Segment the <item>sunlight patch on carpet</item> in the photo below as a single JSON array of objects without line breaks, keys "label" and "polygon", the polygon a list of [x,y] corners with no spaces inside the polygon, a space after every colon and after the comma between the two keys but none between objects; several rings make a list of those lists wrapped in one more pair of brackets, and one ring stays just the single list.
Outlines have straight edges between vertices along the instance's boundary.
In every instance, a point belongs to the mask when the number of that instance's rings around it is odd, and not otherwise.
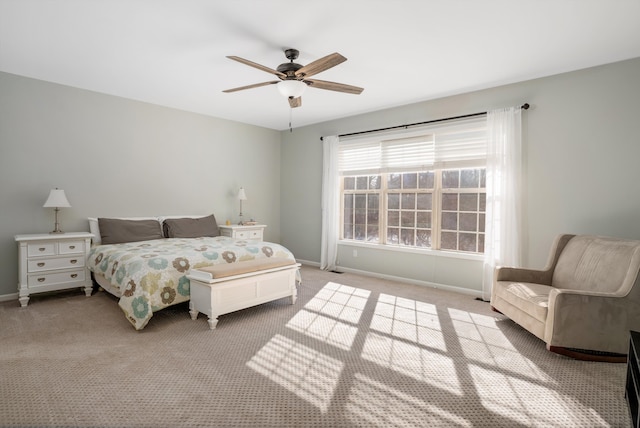
[{"label": "sunlight patch on carpet", "polygon": [[435,305],[381,293],[378,299],[371,324],[371,329],[399,339],[403,339],[424,346],[446,352],[446,345]]},{"label": "sunlight patch on carpet", "polygon": [[349,351],[358,331],[357,325],[364,310],[370,291],[335,283],[329,282],[286,324],[288,328],[342,349]]},{"label": "sunlight patch on carpet", "polygon": [[345,350],[350,350],[358,330],[356,326],[347,324],[330,317],[323,316],[319,314],[305,310],[301,310],[285,325],[289,328],[302,333],[308,336]]},{"label": "sunlight patch on carpet", "polygon": [[[487,316],[449,308],[448,313],[464,354],[466,358],[494,366],[504,371],[505,362],[521,367],[526,367],[526,371],[532,380],[538,380],[547,381],[548,379],[543,370],[517,350],[501,330],[497,326],[495,318]],[[520,371],[516,374],[524,373]]]},{"label": "sunlight patch on carpet", "polygon": [[358,323],[371,292],[367,290],[335,283],[329,281],[304,307],[305,309],[336,318],[354,324]]},{"label": "sunlight patch on carpet", "polygon": [[[472,427],[471,423],[462,417],[428,402],[424,401],[391,386],[374,380],[364,374],[356,373],[352,388],[347,399],[346,408],[350,420],[356,425],[364,425],[374,427],[389,427],[424,426],[428,424],[432,426]],[[428,414],[428,420],[423,416]]]},{"label": "sunlight patch on carpet", "polygon": [[332,398],[343,368],[342,362],[292,340],[280,335],[276,335],[247,363],[249,367],[313,405],[323,412],[327,411]]},{"label": "sunlight patch on carpet", "polygon": [[440,352],[433,352],[423,347],[405,341],[374,333],[368,333],[362,353],[362,358],[384,367],[451,393],[455,395],[462,395],[462,390],[456,373],[454,361],[447,355]]},{"label": "sunlight patch on carpet", "polygon": [[[545,383],[517,375],[506,375],[497,371],[470,364],[469,369],[480,400],[485,408],[497,414],[514,421],[514,425],[519,424],[527,426],[579,426],[581,415],[588,414],[590,409],[576,401],[572,401],[570,397],[560,392],[552,382]],[[590,426],[609,426],[606,422],[593,413],[589,419],[592,423],[598,420],[602,422]],[[495,388],[498,384],[502,388]]]}]

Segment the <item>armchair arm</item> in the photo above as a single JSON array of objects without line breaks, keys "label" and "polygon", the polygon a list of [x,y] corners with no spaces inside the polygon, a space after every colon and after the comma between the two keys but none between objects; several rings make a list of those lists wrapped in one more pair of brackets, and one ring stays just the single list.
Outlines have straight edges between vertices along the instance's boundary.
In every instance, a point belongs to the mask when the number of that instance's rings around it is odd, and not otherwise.
[{"label": "armchair arm", "polygon": [[523,282],[543,284],[546,285],[550,285],[552,276],[550,271],[544,270],[537,270],[521,268],[505,267],[496,267],[494,276],[496,281]]},{"label": "armchair arm", "polygon": [[558,235],[554,241],[549,254],[549,259],[544,269],[540,270],[520,268],[500,266],[496,266],[493,277],[495,281],[529,282],[537,284],[551,285],[551,280],[562,251],[567,244],[575,235]]},{"label": "armchair arm", "polygon": [[494,281],[501,281],[524,282],[534,283],[546,285],[551,285],[553,274],[560,255],[568,243],[575,235],[564,234],[556,236],[552,246],[547,264],[543,270],[537,270],[521,268],[507,267],[496,267],[494,273]]},{"label": "armchair arm", "polygon": [[640,325],[640,308],[636,302],[626,297],[624,292],[603,292],[561,289],[553,288],[549,296],[549,304],[544,339],[548,347],[554,346],[559,347],[596,350],[626,354],[628,346],[628,338],[629,330]]},{"label": "armchair arm", "polygon": [[567,299],[571,296],[585,296],[589,298],[595,299],[600,298],[624,298],[627,294],[622,290],[617,290],[613,292],[607,291],[590,291],[586,290],[566,289],[555,288],[551,290],[549,299],[550,305],[552,299]]}]

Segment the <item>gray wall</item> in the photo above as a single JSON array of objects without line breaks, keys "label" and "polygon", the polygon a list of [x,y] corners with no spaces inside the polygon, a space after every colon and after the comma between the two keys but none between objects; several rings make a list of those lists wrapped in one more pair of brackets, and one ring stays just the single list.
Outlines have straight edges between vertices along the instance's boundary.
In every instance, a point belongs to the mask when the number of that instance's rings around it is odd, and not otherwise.
[{"label": "gray wall", "polygon": [[[524,265],[535,268],[544,267],[552,240],[559,233],[597,234],[640,239],[640,199],[638,189],[640,185],[640,58],[627,61],[425,102],[328,122],[283,133],[281,184],[282,242],[300,259],[316,262],[320,260],[322,136],[355,132],[471,113],[528,102],[533,107],[523,112],[524,234]],[[353,257],[353,247],[339,246],[338,265],[351,269],[401,277],[418,282],[442,284],[474,291],[481,290],[482,263],[476,260],[401,253],[358,247],[358,257]]]},{"label": "gray wall", "polygon": [[228,219],[237,222],[239,205],[235,197],[240,186],[245,187],[248,198],[243,205],[245,218],[254,217],[267,225],[265,239],[278,242],[280,238],[280,133],[275,131],[17,76],[0,72],[0,297],[13,298],[17,290],[17,249],[13,235],[25,233],[45,233],[53,229],[54,211],[42,207],[51,188],[58,187],[64,189],[72,207],[60,210],[61,227],[66,231],[88,231],[87,217],[173,215],[214,213],[220,223]]}]

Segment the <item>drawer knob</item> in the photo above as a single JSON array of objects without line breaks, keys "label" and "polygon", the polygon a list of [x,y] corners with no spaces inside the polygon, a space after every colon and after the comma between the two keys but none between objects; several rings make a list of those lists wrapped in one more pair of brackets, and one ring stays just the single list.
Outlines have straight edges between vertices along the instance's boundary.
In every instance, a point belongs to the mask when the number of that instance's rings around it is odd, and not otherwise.
[{"label": "drawer knob", "polygon": [[45,247],[41,247],[37,250],[41,251],[41,252],[46,250],[46,248]]},{"label": "drawer knob", "polygon": [[71,262],[69,263],[73,264],[77,263],[77,260],[75,259],[73,259],[69,261]]},{"label": "drawer knob", "polygon": [[70,245],[69,247],[70,249],[74,249],[77,247],[74,245]]},{"label": "drawer knob", "polygon": [[77,278],[78,274],[71,274],[71,278]]},{"label": "drawer knob", "polygon": [[45,280],[45,278],[38,278],[38,280],[37,278],[38,282],[44,282]]},{"label": "drawer knob", "polygon": [[44,267],[45,265],[45,263],[44,262],[41,262],[37,263],[37,266],[40,267]]}]

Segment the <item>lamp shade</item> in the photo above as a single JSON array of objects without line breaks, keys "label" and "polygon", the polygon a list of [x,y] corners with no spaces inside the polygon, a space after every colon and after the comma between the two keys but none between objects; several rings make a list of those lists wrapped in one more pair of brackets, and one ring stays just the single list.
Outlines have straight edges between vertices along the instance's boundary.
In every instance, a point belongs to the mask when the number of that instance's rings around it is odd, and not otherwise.
[{"label": "lamp shade", "polygon": [[247,200],[247,197],[245,192],[243,188],[241,187],[238,193],[238,199],[242,201],[243,200]]},{"label": "lamp shade", "polygon": [[64,190],[55,188],[51,190],[48,198],[43,206],[43,207],[66,208],[71,206],[66,197]]},{"label": "lamp shade", "polygon": [[307,86],[304,82],[296,80],[285,80],[278,82],[277,87],[280,93],[284,96],[288,98],[297,98],[301,96],[304,92]]}]

